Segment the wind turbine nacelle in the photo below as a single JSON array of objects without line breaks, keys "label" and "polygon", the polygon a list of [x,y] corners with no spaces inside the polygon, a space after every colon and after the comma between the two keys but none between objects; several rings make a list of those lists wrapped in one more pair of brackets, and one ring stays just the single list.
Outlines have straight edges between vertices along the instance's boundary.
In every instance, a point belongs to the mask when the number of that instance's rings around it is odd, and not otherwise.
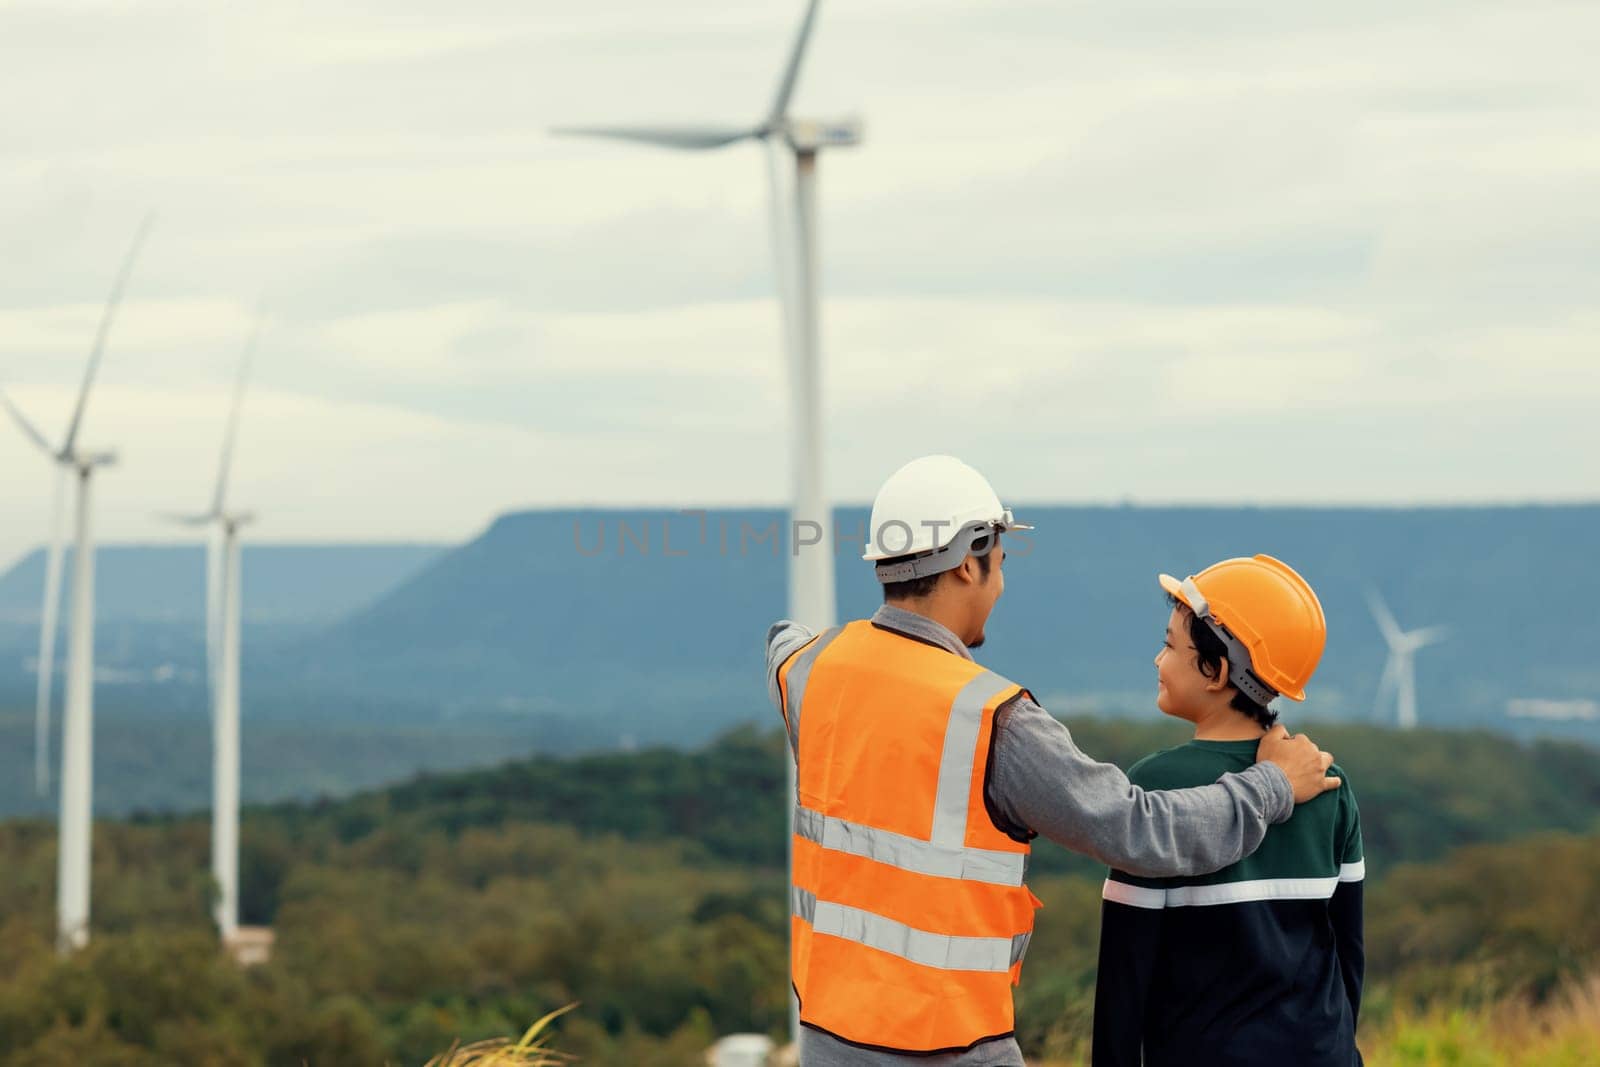
[{"label": "wind turbine nacelle", "polygon": [[86,471],[95,467],[110,466],[115,464],[119,458],[114,451],[103,451],[90,453],[74,453],[70,458],[70,462],[81,470]]},{"label": "wind turbine nacelle", "polygon": [[860,143],[862,136],[862,124],[857,118],[826,122],[805,120],[790,121],[787,128],[787,137],[792,147],[798,152],[812,152],[829,147],[851,147]]}]

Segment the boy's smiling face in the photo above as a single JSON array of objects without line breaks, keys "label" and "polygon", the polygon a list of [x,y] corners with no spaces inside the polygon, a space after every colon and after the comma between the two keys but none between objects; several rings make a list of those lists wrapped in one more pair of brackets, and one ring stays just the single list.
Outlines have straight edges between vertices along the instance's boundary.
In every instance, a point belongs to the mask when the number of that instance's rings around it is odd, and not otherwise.
[{"label": "boy's smiling face", "polygon": [[1175,607],[1169,615],[1163,645],[1154,660],[1158,673],[1157,706],[1163,713],[1196,723],[1204,711],[1217,702],[1218,690],[1214,680],[1206,677],[1199,669],[1197,651],[1189,634],[1189,614],[1185,608]]}]

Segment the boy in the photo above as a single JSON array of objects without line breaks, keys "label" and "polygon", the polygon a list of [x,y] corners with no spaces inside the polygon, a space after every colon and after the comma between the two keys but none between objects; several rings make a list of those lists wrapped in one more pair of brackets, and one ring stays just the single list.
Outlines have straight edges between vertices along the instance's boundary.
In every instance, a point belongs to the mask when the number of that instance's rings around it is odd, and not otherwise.
[{"label": "boy", "polygon": [[[1105,883],[1093,1043],[1094,1067],[1221,1064],[1347,1067],[1362,1062],[1354,1040],[1364,966],[1362,926],[1362,851],[1359,816],[1347,775],[1335,766],[1343,786],[1297,808],[1290,820],[1270,828],[1258,852],[1207,877],[1146,879],[1113,870]],[[1257,743],[1278,717],[1268,706],[1279,694],[1299,702],[1322,654],[1327,631],[1320,602],[1303,578],[1280,560],[1260,555],[1223,561],[1181,582],[1164,573],[1159,578],[1172,606],[1163,647],[1156,657],[1159,710],[1196,726],[1192,742],[1145,757],[1128,776],[1146,790],[1201,785],[1250,764]]]}]

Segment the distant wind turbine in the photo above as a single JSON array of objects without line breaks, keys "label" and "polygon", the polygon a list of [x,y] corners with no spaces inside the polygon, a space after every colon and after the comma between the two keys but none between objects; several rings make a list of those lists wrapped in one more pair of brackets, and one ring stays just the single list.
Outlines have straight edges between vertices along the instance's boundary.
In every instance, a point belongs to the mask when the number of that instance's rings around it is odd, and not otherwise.
[{"label": "distant wind turbine", "polygon": [[[824,123],[792,119],[789,109],[820,2],[810,0],[770,109],[756,125],[676,127],[650,126],[561,128],[552,133],[609,138],[684,150],[710,150],[749,140],[761,141],[766,147],[769,185],[769,212],[790,388],[792,505],[790,533],[797,547],[789,553],[789,617],[819,632],[833,625],[836,617],[832,520],[823,487],[816,206],[817,156],[824,147],[852,147],[861,141],[861,123],[852,119]],[[781,154],[785,145],[795,154],[794,222],[785,219]],[[798,1040],[798,1010],[790,997],[790,1038]],[[786,760],[789,796],[796,794],[793,759]],[[799,551],[802,523],[816,540],[806,539],[807,551]],[[793,804],[786,804],[790,843],[793,837]]]},{"label": "distant wind turbine", "polygon": [[1444,640],[1449,633],[1446,627],[1430,627],[1403,632],[1382,597],[1374,590],[1368,590],[1368,600],[1373,617],[1383,634],[1389,650],[1389,656],[1379,685],[1376,704],[1381,710],[1392,697],[1396,706],[1396,723],[1402,729],[1410,730],[1417,726],[1417,703],[1414,658],[1418,650]]},{"label": "distant wind turbine", "polygon": [[258,336],[258,327],[253,327],[238,366],[223,442],[217,480],[208,512],[165,516],[170,520],[190,527],[208,527],[205,635],[213,737],[212,875],[219,892],[213,915],[223,942],[231,942],[238,930],[240,763],[240,559],[238,537],[240,529],[255,518],[252,513],[227,510],[227,488],[242,402]]},{"label": "distant wind turbine", "polygon": [[41,623],[36,716],[36,788],[43,794],[48,788],[48,746],[55,633],[59,608],[64,482],[76,475],[75,540],[62,754],[58,866],[58,947],[64,952],[87,945],[89,935],[91,835],[92,830],[94,557],[91,521],[91,482],[94,469],[115,462],[112,451],[92,452],[80,448],[79,435],[94,378],[129,277],[154,219],[145,217],[120,268],[101,318],[80,391],[63,443],[57,449],[2,391],[0,401],[27,436],[58,466]]}]

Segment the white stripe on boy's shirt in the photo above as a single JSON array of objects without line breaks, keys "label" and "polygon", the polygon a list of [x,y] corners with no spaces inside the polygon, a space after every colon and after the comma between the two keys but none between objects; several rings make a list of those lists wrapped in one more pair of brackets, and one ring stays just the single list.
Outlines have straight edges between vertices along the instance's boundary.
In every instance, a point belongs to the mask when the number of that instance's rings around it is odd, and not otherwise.
[{"label": "white stripe on boy's shirt", "polygon": [[1108,879],[1104,882],[1102,896],[1105,900],[1146,909],[1158,910],[1165,907],[1166,897],[1166,890],[1137,886]]},{"label": "white stripe on boy's shirt", "polygon": [[1361,881],[1364,875],[1364,862],[1342,865],[1339,875],[1324,878],[1266,879],[1165,889],[1142,887],[1107,879],[1103,885],[1102,896],[1105,900],[1147,909],[1192,906],[1208,906],[1235,903],[1280,900],[1330,899],[1339,883]]}]

